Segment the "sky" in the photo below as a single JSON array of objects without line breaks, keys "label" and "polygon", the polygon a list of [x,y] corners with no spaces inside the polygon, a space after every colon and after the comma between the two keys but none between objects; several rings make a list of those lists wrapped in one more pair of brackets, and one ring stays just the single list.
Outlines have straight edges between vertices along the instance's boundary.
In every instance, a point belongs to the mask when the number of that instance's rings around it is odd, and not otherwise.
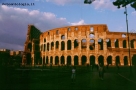
[{"label": "sky", "polygon": [[[0,0],[0,49],[20,50],[24,50],[24,44],[26,40],[27,29],[29,24],[33,24],[34,25],[42,32],[55,28],[69,26],[76,25],[97,24],[107,24],[109,31],[114,32],[125,32],[127,31],[126,22],[126,15],[124,14],[125,8],[123,7],[119,9],[111,3],[116,0],[96,0],[91,4],[84,4],[84,0]],[[128,28],[129,32],[135,32],[136,30],[136,11],[129,5],[127,6],[128,20]],[[15,3],[19,4],[20,3],[22,5],[10,5],[11,3]]]}]

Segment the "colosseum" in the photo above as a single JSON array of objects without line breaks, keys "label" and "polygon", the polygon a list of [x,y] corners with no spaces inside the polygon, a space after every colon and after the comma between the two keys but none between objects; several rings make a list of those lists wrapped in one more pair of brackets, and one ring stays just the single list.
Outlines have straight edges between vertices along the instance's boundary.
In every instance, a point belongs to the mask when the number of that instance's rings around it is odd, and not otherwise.
[{"label": "colosseum", "polygon": [[[113,66],[118,64],[121,65],[132,65],[136,62],[135,58],[136,48],[136,33],[131,33],[127,34],[126,32],[110,32],[106,24],[90,24],[92,25],[87,25],[69,26],[51,29],[52,30],[46,30],[46,32],[42,32],[33,25],[28,25],[28,29],[26,41],[24,47],[24,53],[22,61],[23,66],[24,65],[33,65],[31,66],[38,65],[48,65],[52,64],[53,66],[60,65],[85,65],[89,64],[90,65],[102,63],[104,65],[113,65]],[[129,41],[131,43],[128,43],[128,39]]]}]

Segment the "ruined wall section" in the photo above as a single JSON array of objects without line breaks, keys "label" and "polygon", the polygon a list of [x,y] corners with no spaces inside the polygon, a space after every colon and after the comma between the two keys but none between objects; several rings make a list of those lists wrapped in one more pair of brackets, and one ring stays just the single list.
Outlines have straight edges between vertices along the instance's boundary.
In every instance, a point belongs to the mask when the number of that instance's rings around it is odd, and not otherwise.
[{"label": "ruined wall section", "polygon": [[37,60],[36,58],[39,58],[40,56],[39,41],[40,36],[41,32],[39,29],[38,29],[33,25],[28,25],[28,29],[26,41],[24,47],[24,53],[22,61],[22,64],[29,64],[30,66],[30,64],[34,65],[34,63],[35,63],[37,62],[33,62]]}]

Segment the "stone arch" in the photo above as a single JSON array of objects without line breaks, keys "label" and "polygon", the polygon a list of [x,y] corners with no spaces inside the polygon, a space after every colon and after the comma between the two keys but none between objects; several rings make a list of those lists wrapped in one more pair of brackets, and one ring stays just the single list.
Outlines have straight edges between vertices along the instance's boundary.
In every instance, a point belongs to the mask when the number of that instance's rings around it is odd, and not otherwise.
[{"label": "stone arch", "polygon": [[132,40],[130,41],[131,45],[131,48],[134,48],[134,40]]},{"label": "stone arch", "polygon": [[29,43],[27,49],[28,47],[28,49],[31,53],[32,49],[32,43]]},{"label": "stone arch", "polygon": [[93,55],[91,56],[90,57],[90,65],[95,65],[95,56]]},{"label": "stone arch", "polygon": [[55,58],[55,65],[59,65],[59,57],[57,55]]},{"label": "stone arch", "polygon": [[46,49],[46,44],[44,44],[44,52]]},{"label": "stone arch", "polygon": [[101,39],[98,39],[98,46],[99,50],[103,50],[103,39],[99,38]]},{"label": "stone arch", "polygon": [[61,64],[65,64],[65,60],[64,56],[61,56]]},{"label": "stone arch", "polygon": [[120,57],[118,56],[116,56],[116,62],[115,60],[116,65],[120,65]]},{"label": "stone arch", "polygon": [[98,58],[98,64],[102,63],[100,64],[104,65],[104,56],[100,55]]},{"label": "stone arch", "polygon": [[92,33],[90,33],[89,37],[91,38],[95,38],[95,35]]},{"label": "stone arch", "polygon": [[61,50],[65,50],[65,42],[63,40],[61,43]]},{"label": "stone arch", "polygon": [[78,47],[78,40],[76,38],[74,41],[74,48]]},{"label": "stone arch", "polygon": [[67,43],[67,50],[71,50],[71,40],[68,40]]},{"label": "stone arch", "polygon": [[95,40],[94,39],[90,39],[90,43],[89,48],[90,50],[94,50],[95,48]]},{"label": "stone arch", "polygon": [[126,40],[123,40],[123,48],[126,48],[127,46]]},{"label": "stone arch", "polygon": [[124,65],[128,65],[128,57],[126,56],[124,56]]},{"label": "stone arch", "polygon": [[133,54],[132,61],[132,65],[136,66],[136,53],[134,56]]},{"label": "stone arch", "polygon": [[45,55],[43,58],[43,66],[45,63]]},{"label": "stone arch", "polygon": [[110,39],[106,39],[107,45],[107,47],[111,47],[111,40]]},{"label": "stone arch", "polygon": [[47,49],[49,52],[49,43],[47,43]]},{"label": "stone arch", "polygon": [[108,56],[107,59],[107,65],[111,64],[112,66],[112,56]]},{"label": "stone arch", "polygon": [[60,48],[59,47],[59,41],[56,41],[56,49]]},{"label": "stone arch", "polygon": [[81,64],[84,65],[86,64],[87,58],[84,54],[81,58]]},{"label": "stone arch", "polygon": [[54,48],[54,42],[51,42],[51,50],[55,49]]},{"label": "stone arch", "polygon": [[78,56],[76,56],[78,55],[74,56],[74,65],[78,65]]},{"label": "stone arch", "polygon": [[48,56],[46,56],[46,64],[50,63],[49,62]]},{"label": "stone arch", "polygon": [[67,65],[71,65],[71,56],[67,56]]},{"label": "stone arch", "polygon": [[59,30],[56,30],[56,35],[60,34],[59,33]]},{"label": "stone arch", "polygon": [[51,56],[50,59],[50,63],[53,63],[53,56]]},{"label": "stone arch", "polygon": [[87,47],[87,43],[86,39],[82,39],[81,42],[81,47],[82,49]]},{"label": "stone arch", "polygon": [[65,35],[61,35],[61,40],[64,40],[65,39]]},{"label": "stone arch", "polygon": [[115,39],[115,48],[119,48],[119,40],[117,39]]}]

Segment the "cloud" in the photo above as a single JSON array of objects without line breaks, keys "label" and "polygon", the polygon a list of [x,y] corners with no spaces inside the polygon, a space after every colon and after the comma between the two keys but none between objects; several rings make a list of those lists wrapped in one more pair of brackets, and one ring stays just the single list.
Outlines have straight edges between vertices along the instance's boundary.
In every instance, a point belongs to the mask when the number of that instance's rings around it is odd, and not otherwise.
[{"label": "cloud", "polygon": [[25,41],[26,39],[27,32],[27,28],[28,24],[32,24],[36,26],[37,28],[43,32],[46,32],[44,31],[52,29],[54,28],[66,26],[73,25],[77,25],[84,24],[84,20],[80,20],[79,22],[74,23],[68,22],[66,18],[62,17],[60,17],[58,18],[54,13],[48,12],[41,12],[37,10],[31,10],[13,7],[10,7],[2,5],[1,7],[0,5],[0,48],[6,48],[15,49],[23,50]]},{"label": "cloud", "polygon": [[80,20],[79,22],[71,23],[71,25],[81,25],[85,24],[84,20]]},{"label": "cloud", "polygon": [[136,15],[136,11],[134,11],[133,10],[132,15]]},{"label": "cloud", "polygon": [[[12,49],[16,49],[17,48],[19,49],[24,47],[24,43],[26,39],[27,28],[28,24],[33,24],[39,29],[43,32],[46,30],[48,30],[53,28],[65,26],[70,25],[67,21],[66,18],[62,18],[64,17],[57,18],[55,14],[48,12],[41,12],[37,10],[32,10],[17,8],[10,7],[2,5],[1,7],[0,5],[0,43],[4,43],[3,46],[8,47],[10,43],[10,47],[12,47]],[[0,49],[2,46],[2,44],[0,44]],[[15,45],[19,46],[21,47],[16,47]]]},{"label": "cloud", "polygon": [[46,0],[46,2],[50,2],[54,3],[58,5],[63,5],[73,3],[80,3],[85,1],[83,0]]},{"label": "cloud", "polygon": [[91,4],[93,4],[95,9],[109,9],[114,10],[118,8],[116,7],[112,4],[113,0],[96,0]]}]

